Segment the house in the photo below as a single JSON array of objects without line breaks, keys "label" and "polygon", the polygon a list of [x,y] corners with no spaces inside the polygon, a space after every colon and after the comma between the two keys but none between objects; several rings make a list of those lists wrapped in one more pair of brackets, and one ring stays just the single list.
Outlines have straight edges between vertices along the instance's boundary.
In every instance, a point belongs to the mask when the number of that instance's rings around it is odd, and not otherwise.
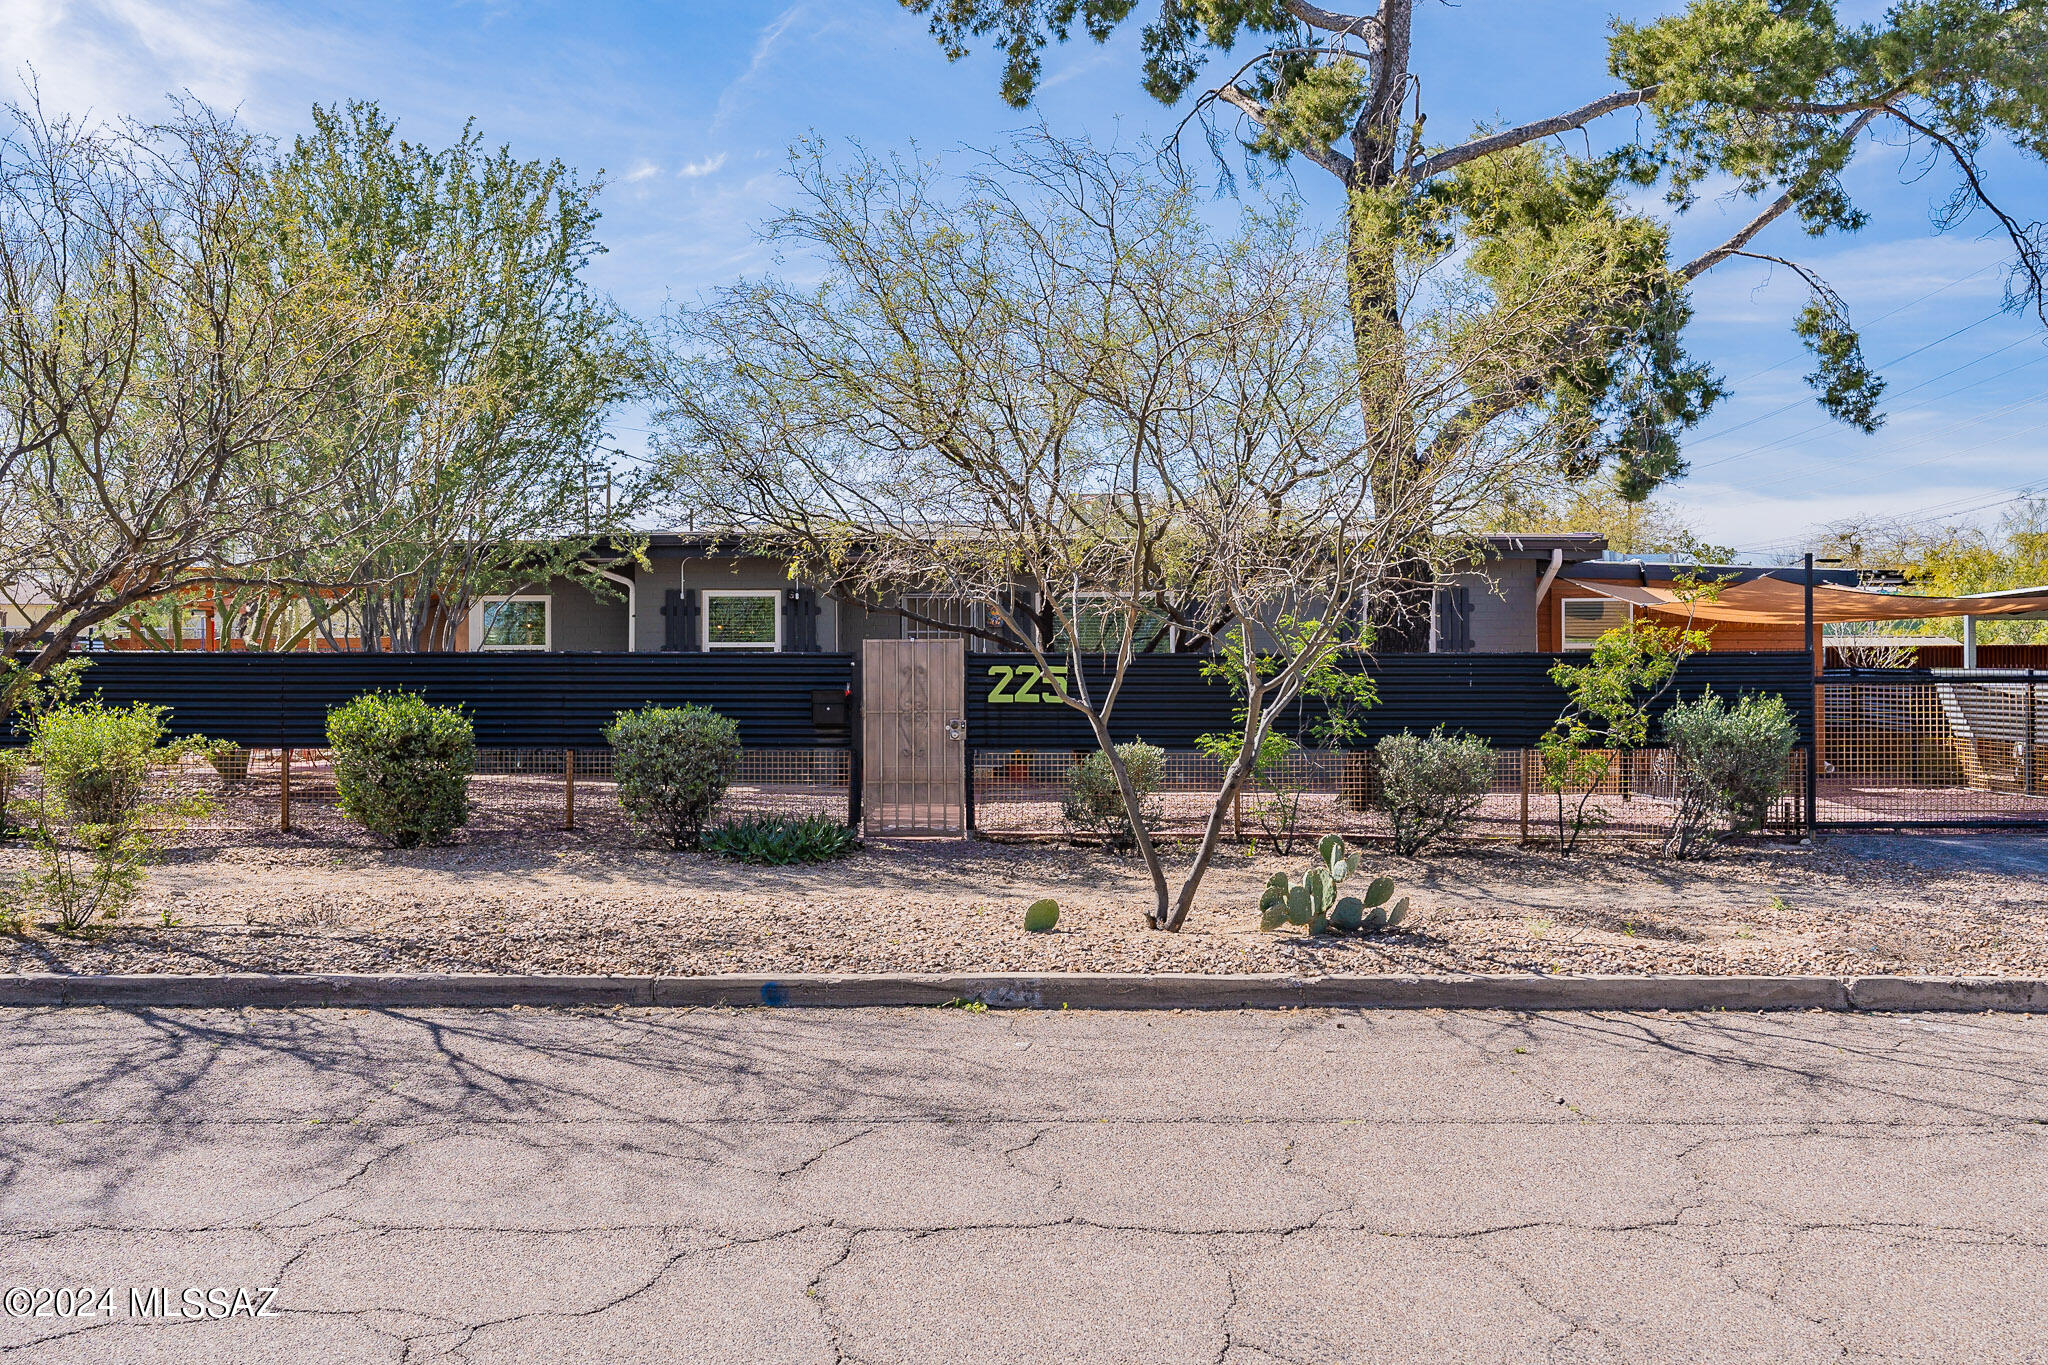
[{"label": "house", "polygon": [[[647,537],[644,566],[619,558],[598,565],[602,590],[561,576],[518,592],[484,597],[471,606],[459,648],[483,650],[657,652],[667,651],[852,652],[869,639],[928,638],[950,634],[935,622],[984,626],[972,607],[935,594],[912,594],[899,603],[924,620],[834,600],[818,585],[791,581],[782,560],[725,549],[708,537],[660,532]],[[1603,536],[1575,534],[1485,536],[1472,556],[1445,573],[1437,586],[1431,633],[1432,653],[1567,652],[1590,649],[1597,636],[1649,608],[1628,599],[1627,590],[1646,586],[1667,590],[1683,574],[1730,584],[1764,580],[1803,585],[1804,569],[1683,565],[1607,558]],[[1722,651],[1806,649],[1803,622],[1698,621]],[[1199,647],[1162,623],[1146,643],[1156,652]],[[1856,587],[1857,570],[1832,568],[1814,571],[1817,584]],[[970,638],[970,650],[993,649],[993,643]]]}]

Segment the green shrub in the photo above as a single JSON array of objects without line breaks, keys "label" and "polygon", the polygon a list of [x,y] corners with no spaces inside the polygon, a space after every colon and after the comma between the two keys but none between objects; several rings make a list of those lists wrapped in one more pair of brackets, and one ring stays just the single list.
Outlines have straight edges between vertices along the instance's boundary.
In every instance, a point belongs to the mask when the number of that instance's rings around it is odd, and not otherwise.
[{"label": "green shrub", "polygon": [[1787,760],[1796,741],[1796,731],[1782,697],[1744,696],[1731,708],[1709,690],[1695,702],[1675,704],[1666,711],[1662,726],[1675,768],[1677,812],[1665,843],[1666,851],[1678,858],[1696,857],[1721,838],[1762,828],[1770,804],[1784,788]]},{"label": "green shrub", "polygon": [[156,767],[176,761],[205,742],[195,739],[165,744],[164,708],[141,704],[111,709],[96,700],[83,705],[56,705],[29,715],[29,759],[41,772],[41,797],[24,803],[39,864],[22,875],[18,888],[25,904],[52,912],[59,932],[74,933],[98,920],[115,918],[134,898],[155,848],[151,828],[205,812],[205,798],[152,799],[150,777]]},{"label": "green shrub", "polygon": [[845,824],[821,813],[798,817],[775,815],[737,817],[706,828],[701,835],[702,851],[744,862],[776,866],[826,861],[843,856],[858,846],[858,838]]},{"label": "green shrub", "polygon": [[[1068,771],[1062,809],[1064,819],[1070,830],[1100,839],[1106,849],[1127,849],[1135,846],[1134,828],[1108,757],[1097,749]],[[1160,815],[1158,793],[1164,782],[1165,751],[1140,739],[1116,746],[1139,802],[1138,817],[1149,832],[1158,826]]]},{"label": "green shrub", "polygon": [[163,722],[168,709],[144,704],[109,709],[96,700],[85,704],[59,707],[35,719],[30,749],[32,761],[40,768],[46,797],[59,803],[66,819],[77,823],[112,824],[120,822],[144,802],[151,768],[167,735]]},{"label": "green shrub", "polygon": [[0,838],[7,838],[27,831],[15,824],[10,809],[16,791],[21,785],[27,769],[27,755],[21,749],[0,750]]},{"label": "green shrub", "polygon": [[1424,737],[1407,731],[1385,737],[1374,747],[1379,769],[1376,802],[1390,823],[1394,852],[1410,857],[1443,837],[1456,833],[1475,814],[1492,783],[1495,757],[1487,741],[1470,735],[1449,736],[1440,726]]},{"label": "green shrub", "polygon": [[329,712],[326,726],[340,810],[372,832],[403,849],[445,842],[469,817],[468,783],[476,765],[473,724],[456,709],[435,707],[414,693],[373,691]]},{"label": "green shrub", "polygon": [[697,847],[706,823],[728,789],[736,773],[740,751],[738,728],[734,721],[704,706],[688,705],[677,707],[650,707],[617,715],[604,731],[612,750],[618,802],[635,826],[679,849]]}]

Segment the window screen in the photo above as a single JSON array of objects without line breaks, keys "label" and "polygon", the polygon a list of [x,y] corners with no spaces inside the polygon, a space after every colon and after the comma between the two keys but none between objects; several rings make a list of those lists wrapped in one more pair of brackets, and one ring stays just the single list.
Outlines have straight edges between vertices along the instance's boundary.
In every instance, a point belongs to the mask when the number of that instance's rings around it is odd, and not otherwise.
[{"label": "window screen", "polygon": [[772,649],[776,647],[779,594],[747,594],[707,593],[705,597],[706,643],[714,648],[759,648]]},{"label": "window screen", "polygon": [[1599,636],[1610,630],[1626,626],[1631,618],[1631,607],[1628,603],[1606,598],[1566,599],[1561,603],[1563,614],[1563,635],[1562,646],[1564,650],[1590,650]]},{"label": "window screen", "polygon": [[485,602],[482,606],[482,644],[484,648],[545,648],[547,643],[547,602],[540,600],[512,600],[508,601]]}]

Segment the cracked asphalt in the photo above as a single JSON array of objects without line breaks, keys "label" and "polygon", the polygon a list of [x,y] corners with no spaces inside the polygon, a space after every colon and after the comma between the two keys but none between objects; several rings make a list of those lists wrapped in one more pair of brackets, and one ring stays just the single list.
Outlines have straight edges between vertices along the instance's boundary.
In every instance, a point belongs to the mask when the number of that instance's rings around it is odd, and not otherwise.
[{"label": "cracked asphalt", "polygon": [[0,1286],[162,1286],[278,1286],[274,1319],[0,1318],[0,1357],[51,1362],[1222,1362],[2048,1361],[2048,1021],[2012,1016],[966,1012],[962,1011],[12,1011],[0,1039]]}]

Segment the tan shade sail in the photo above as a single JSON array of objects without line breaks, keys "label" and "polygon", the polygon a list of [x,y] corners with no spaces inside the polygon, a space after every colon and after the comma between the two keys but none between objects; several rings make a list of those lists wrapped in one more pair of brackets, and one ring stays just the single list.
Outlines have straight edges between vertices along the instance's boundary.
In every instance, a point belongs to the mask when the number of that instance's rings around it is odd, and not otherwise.
[{"label": "tan shade sail", "polygon": [[[1805,585],[1771,577],[1723,586],[1714,599],[1685,603],[1671,585],[1565,578],[1561,584],[1631,604],[1665,618],[1689,618],[1703,624],[1718,622],[1764,625],[1803,625],[1805,621]],[[1825,623],[1961,617],[2048,617],[2048,587],[1957,597],[1930,597],[1886,593],[1818,584],[1813,588],[1814,620]]]}]

